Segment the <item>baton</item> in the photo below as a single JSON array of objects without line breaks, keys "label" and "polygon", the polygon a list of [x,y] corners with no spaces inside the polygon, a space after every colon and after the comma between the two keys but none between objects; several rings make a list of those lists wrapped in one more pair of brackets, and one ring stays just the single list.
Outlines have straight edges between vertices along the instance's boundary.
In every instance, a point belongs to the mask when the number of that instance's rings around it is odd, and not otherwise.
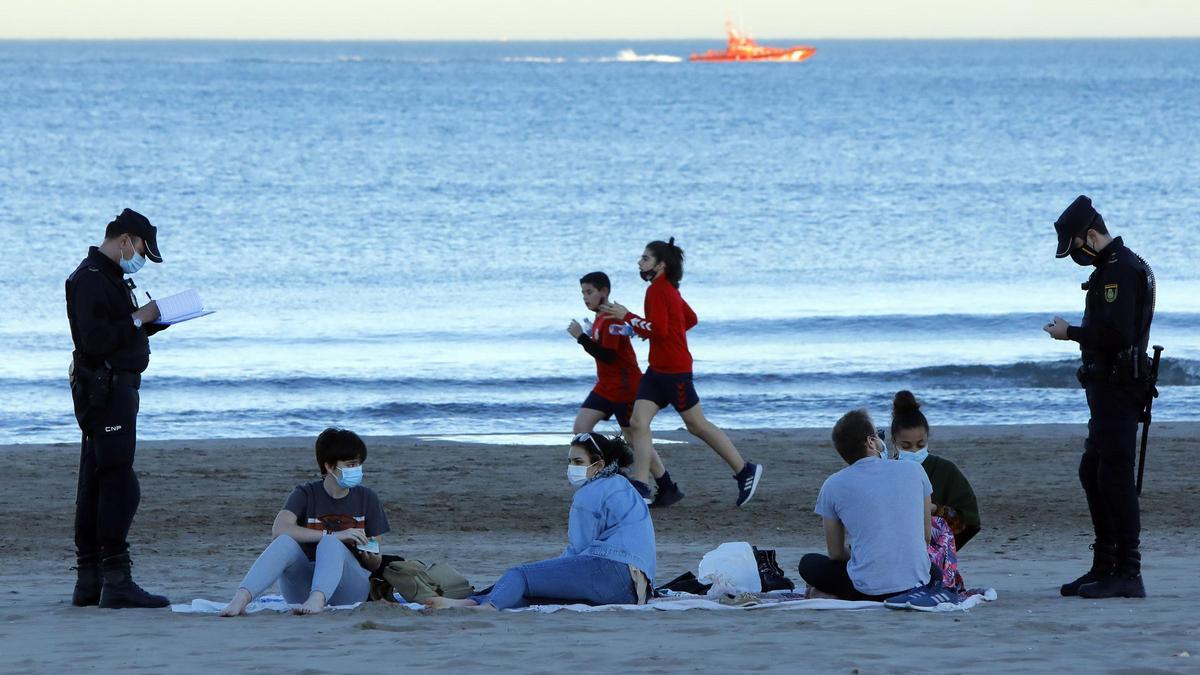
[{"label": "baton", "polygon": [[1161,355],[1164,348],[1159,345],[1153,345],[1154,354],[1152,360],[1148,382],[1150,386],[1148,399],[1142,415],[1142,432],[1140,452],[1136,483],[1136,492],[1140,496],[1143,484],[1143,475],[1147,450],[1148,430],[1152,420],[1152,407],[1153,401],[1158,395],[1156,385]]}]

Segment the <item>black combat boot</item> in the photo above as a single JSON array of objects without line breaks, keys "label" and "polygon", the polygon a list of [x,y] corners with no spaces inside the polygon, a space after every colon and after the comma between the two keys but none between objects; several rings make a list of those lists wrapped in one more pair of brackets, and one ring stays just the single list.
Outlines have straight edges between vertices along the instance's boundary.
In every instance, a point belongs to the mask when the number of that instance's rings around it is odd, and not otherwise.
[{"label": "black combat boot", "polygon": [[100,567],[100,557],[98,553],[85,553],[77,552],[77,579],[72,598],[72,605],[81,607],[98,605],[100,600],[102,583]]},{"label": "black combat boot", "polygon": [[752,547],[757,561],[762,591],[767,592],[778,590],[793,591],[795,587],[794,583],[786,577],[777,562],[775,550],[762,550]]},{"label": "black combat boot", "polygon": [[133,581],[131,575],[131,563],[128,551],[120,554],[104,558],[101,563],[101,570],[103,578],[103,585],[99,602],[100,608],[160,608],[170,605],[168,598],[146,592]]},{"label": "black combat boot", "polygon": [[1118,597],[1127,598],[1146,598],[1146,593],[1140,572],[1141,566],[1140,551],[1136,548],[1126,548],[1122,547],[1117,549],[1116,556],[1116,567],[1115,572],[1096,581],[1080,587],[1078,593],[1080,597],[1095,599],[1114,598]]},{"label": "black combat boot", "polygon": [[1116,560],[1116,546],[1112,544],[1102,543],[1098,541],[1088,546],[1093,552],[1093,563],[1090,570],[1075,580],[1060,587],[1061,596],[1069,597],[1078,596],[1081,586],[1092,583],[1112,574],[1115,570]]}]

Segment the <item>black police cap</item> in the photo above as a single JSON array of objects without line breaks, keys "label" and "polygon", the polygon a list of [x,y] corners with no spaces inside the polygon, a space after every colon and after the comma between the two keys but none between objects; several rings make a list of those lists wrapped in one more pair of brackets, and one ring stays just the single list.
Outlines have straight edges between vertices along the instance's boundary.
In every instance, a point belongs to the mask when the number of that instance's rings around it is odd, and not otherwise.
[{"label": "black police cap", "polygon": [[126,207],[113,221],[119,225],[123,233],[134,235],[143,239],[145,243],[146,256],[151,262],[162,263],[162,258],[156,240],[157,228],[143,215]]},{"label": "black police cap", "polygon": [[1093,207],[1090,198],[1084,195],[1080,195],[1062,212],[1055,224],[1058,239],[1056,257],[1061,258],[1068,256],[1073,245],[1073,238],[1079,235],[1094,224],[1099,214]]}]

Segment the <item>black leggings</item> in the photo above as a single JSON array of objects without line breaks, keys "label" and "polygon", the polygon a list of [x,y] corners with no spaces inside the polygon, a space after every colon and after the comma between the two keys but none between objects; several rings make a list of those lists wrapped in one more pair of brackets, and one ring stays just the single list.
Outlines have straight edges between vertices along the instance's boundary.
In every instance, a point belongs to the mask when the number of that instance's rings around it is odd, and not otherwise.
[{"label": "black leggings", "polygon": [[880,595],[868,595],[857,590],[848,575],[846,561],[835,561],[822,554],[811,553],[803,556],[799,564],[799,574],[807,584],[825,593],[832,594],[843,600],[857,600],[880,601],[898,594],[902,591]]}]

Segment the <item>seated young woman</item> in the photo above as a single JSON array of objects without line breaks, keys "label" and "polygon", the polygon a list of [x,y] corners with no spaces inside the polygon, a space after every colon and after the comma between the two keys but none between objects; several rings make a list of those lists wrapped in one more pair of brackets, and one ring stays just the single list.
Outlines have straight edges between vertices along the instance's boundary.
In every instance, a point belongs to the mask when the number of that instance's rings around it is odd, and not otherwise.
[{"label": "seated young woman", "polygon": [[219,616],[236,616],[244,613],[247,605],[278,581],[283,597],[291,604],[303,603],[296,611],[299,615],[320,613],[327,604],[339,605],[352,604],[367,600],[370,590],[370,576],[382,563],[381,555],[359,549],[391,529],[375,491],[361,485],[367,449],[360,437],[352,431],[328,427],[315,441],[316,462],[323,478],[296,486],[275,518],[272,527],[273,540],[248,571],[231,601]]},{"label": "seated young woman", "polygon": [[929,453],[930,427],[918,401],[911,391],[903,390],[896,393],[893,403],[891,429],[893,449],[898,450],[898,458],[919,464],[924,470],[932,485],[932,502],[934,506],[934,515],[942,517],[953,530],[955,549],[960,551],[980,530],[981,524],[977,499],[969,481],[952,461]]},{"label": "seated young woman", "polygon": [[832,438],[835,449],[848,466],[826,479],[817,498],[815,512],[822,517],[828,554],[807,553],[800,562],[799,573],[809,586],[811,598],[821,594],[847,600],[881,600],[926,585],[930,579],[931,564],[927,548],[931,537],[931,485],[924,471],[911,462],[887,461],[883,457],[887,449],[866,409],[845,414],[833,427]]},{"label": "seated young woman", "polygon": [[435,597],[425,603],[429,608],[474,607],[489,611],[527,606],[532,599],[569,603],[604,604],[640,604],[645,602],[647,589],[652,588],[656,565],[655,535],[648,508],[644,500],[619,470],[632,464],[632,452],[622,440],[593,433],[581,433],[572,438],[568,454],[567,479],[576,489],[570,508],[567,529],[568,545],[560,557],[514,567],[506,571],[486,595],[478,595],[463,600]]}]

